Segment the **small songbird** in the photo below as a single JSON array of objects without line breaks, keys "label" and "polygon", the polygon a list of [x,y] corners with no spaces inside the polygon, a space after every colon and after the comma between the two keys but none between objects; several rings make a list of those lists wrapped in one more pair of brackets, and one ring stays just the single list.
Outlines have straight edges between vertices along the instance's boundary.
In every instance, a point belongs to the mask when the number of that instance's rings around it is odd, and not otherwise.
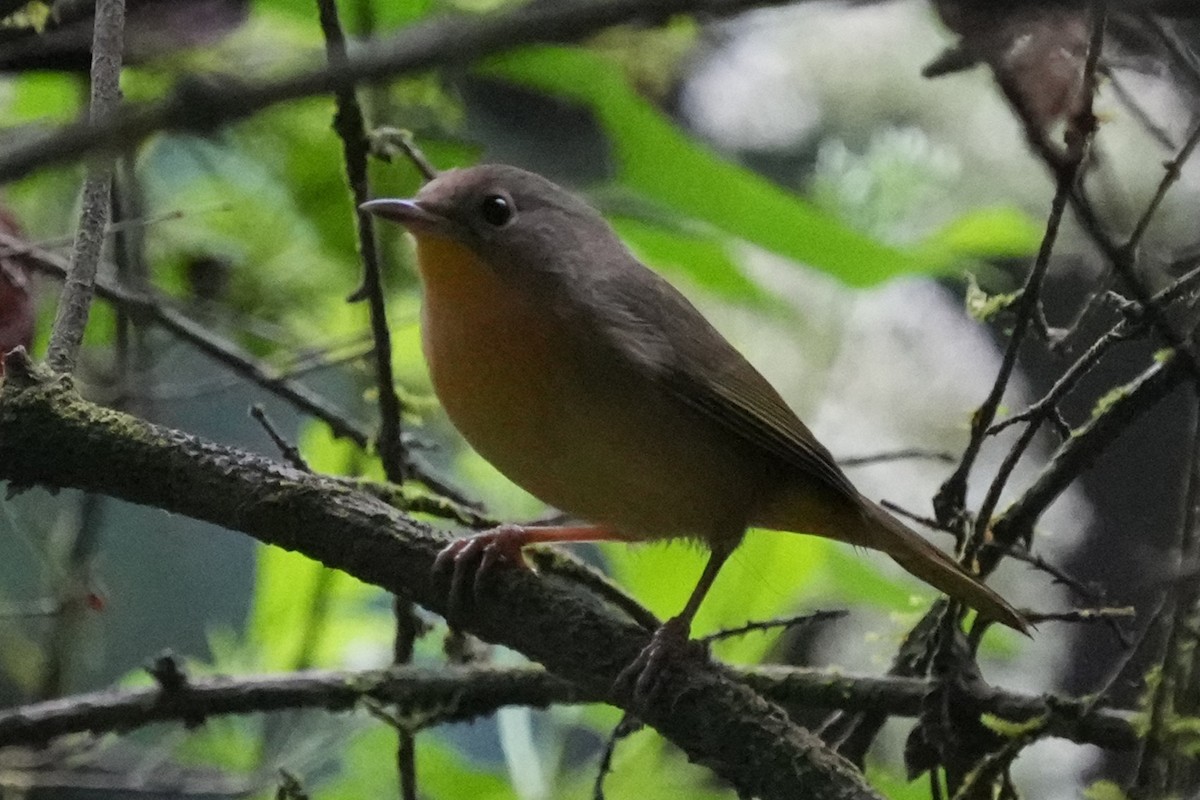
[{"label": "small songbird", "polygon": [[750,526],[822,536],[885,552],[912,574],[997,622],[1027,633],[1029,627],[1019,612],[949,557],[857,491],[827,451],[761,374],[677,290],[638,260],[592,206],[543,177],[510,166],[486,165],[442,173],[424,186],[413,200],[376,199],[361,209],[404,225],[415,236],[424,296],[421,317],[422,342],[434,389],[452,423],[473,447],[507,477],[549,505],[588,524],[559,527],[503,527],[452,542],[437,560],[455,570],[452,595],[502,561],[524,566],[521,549],[530,543],[609,540],[631,542],[685,538],[706,544],[712,554],[682,612],[663,625],[631,669],[646,673],[687,643],[693,618],[719,570]]}]

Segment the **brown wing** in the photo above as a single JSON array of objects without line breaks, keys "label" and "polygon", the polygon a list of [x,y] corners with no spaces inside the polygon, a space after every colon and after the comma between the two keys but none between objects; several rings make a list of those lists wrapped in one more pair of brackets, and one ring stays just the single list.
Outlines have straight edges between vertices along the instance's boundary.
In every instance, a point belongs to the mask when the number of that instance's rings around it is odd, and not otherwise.
[{"label": "brown wing", "polygon": [[770,384],[747,362],[741,361],[742,368],[717,374],[693,361],[686,368],[669,373],[664,383],[681,401],[847,498],[857,500],[859,494],[828,451],[790,409]]},{"label": "brown wing", "polygon": [[[584,282],[589,296],[589,322],[600,322],[598,333],[624,357],[650,372],[651,377],[686,405],[842,495],[857,501],[859,494],[831,456],[761,374],[674,287],[628,255],[596,279]],[[604,309],[599,319],[593,316],[596,308]],[[620,274],[620,280],[607,280],[614,274]]]}]

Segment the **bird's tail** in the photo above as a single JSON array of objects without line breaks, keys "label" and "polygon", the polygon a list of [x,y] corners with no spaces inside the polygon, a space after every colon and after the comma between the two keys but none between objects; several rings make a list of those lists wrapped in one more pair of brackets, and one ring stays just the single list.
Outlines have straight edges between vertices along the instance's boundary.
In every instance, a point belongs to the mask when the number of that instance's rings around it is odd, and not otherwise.
[{"label": "bird's tail", "polygon": [[886,553],[907,571],[951,597],[975,609],[983,616],[1029,635],[1031,625],[1015,608],[996,592],[969,573],[955,560],[914,532],[878,505],[864,500],[864,511],[872,530],[865,532],[863,544]]}]

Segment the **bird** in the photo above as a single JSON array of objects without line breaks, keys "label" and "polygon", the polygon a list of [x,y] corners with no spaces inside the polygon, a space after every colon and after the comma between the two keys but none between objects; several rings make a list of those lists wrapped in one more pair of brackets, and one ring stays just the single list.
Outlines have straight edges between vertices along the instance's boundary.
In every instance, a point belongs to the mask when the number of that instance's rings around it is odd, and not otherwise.
[{"label": "bird", "polygon": [[476,451],[512,481],[579,524],[536,526],[506,525],[454,540],[436,557],[435,570],[452,570],[451,604],[500,564],[527,568],[521,549],[531,544],[588,541],[639,542],[684,539],[701,543],[711,554],[683,609],[654,632],[648,645],[623,674],[639,693],[652,692],[666,663],[688,649],[694,617],[722,567],[750,527],[820,536],[883,552],[917,577],[988,618],[1028,634],[1030,627],[1021,613],[957,562],[857,490],[832,456],[772,386],[679,290],[637,258],[593,205],[542,176],[505,164],[484,164],[437,173],[412,199],[379,198],[362,203],[360,210],[403,225],[413,235],[423,296],[420,315],[421,341],[434,392],[454,427]]}]

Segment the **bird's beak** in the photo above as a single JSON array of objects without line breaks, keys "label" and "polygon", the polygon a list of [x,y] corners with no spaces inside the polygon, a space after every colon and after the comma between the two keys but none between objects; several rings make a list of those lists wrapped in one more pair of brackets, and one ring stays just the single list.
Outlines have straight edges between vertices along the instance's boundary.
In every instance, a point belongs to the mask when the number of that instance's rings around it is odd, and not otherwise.
[{"label": "bird's beak", "polygon": [[359,206],[359,210],[399,223],[413,231],[445,228],[446,221],[441,215],[430,212],[416,200],[380,198],[367,201]]}]

